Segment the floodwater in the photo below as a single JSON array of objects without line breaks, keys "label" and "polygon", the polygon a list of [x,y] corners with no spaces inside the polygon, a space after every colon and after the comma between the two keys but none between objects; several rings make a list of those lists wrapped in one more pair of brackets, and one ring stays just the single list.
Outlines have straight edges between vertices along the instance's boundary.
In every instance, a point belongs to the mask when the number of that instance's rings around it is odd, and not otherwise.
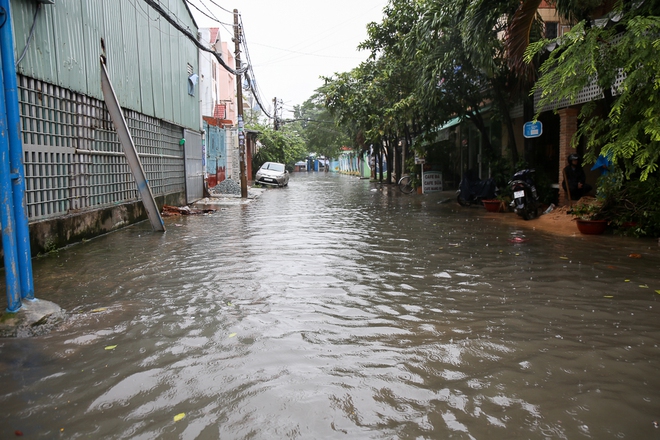
[{"label": "floodwater", "polygon": [[37,297],[55,302],[72,313],[63,329],[42,337],[0,341],[0,439],[22,433],[25,438],[116,439],[660,439],[660,303],[660,252],[656,242],[607,236],[556,237],[532,230],[521,230],[485,210],[444,203],[439,195],[404,195],[395,190],[352,177],[324,174],[294,174],[288,188],[272,189],[247,205],[226,207],[211,215],[166,218],[166,234],[151,233],[148,221],[34,261]]}]

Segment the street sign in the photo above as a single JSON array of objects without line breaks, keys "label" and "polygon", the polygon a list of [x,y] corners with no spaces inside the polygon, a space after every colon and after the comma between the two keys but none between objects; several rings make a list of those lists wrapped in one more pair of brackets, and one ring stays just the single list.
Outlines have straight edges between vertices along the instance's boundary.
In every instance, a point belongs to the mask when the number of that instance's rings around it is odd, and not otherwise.
[{"label": "street sign", "polygon": [[422,182],[423,186],[423,194],[442,191],[443,189],[442,172],[436,171],[428,171],[423,173],[423,178]]},{"label": "street sign", "polygon": [[536,138],[541,136],[543,132],[543,124],[539,121],[531,121],[524,124],[524,134],[523,132],[525,138]]}]

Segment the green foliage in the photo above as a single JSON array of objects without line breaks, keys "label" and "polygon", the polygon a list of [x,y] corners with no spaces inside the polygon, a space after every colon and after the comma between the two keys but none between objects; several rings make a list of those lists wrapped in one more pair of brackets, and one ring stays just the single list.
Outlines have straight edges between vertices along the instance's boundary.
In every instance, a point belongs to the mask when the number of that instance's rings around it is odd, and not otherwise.
[{"label": "green foliage", "polygon": [[[657,97],[660,86],[660,17],[643,15],[653,11],[646,10],[644,4],[618,11],[622,17],[617,26],[605,27],[587,26],[587,22],[579,23],[559,41],[562,45],[553,52],[541,68],[541,76],[534,89],[541,91],[542,98],[538,108],[568,99],[573,103],[581,89],[594,80],[605,92],[605,104],[590,103],[583,106],[580,114],[581,124],[573,140],[574,146],[584,139],[589,150],[588,159],[593,161],[599,153],[607,155],[624,170],[626,180],[635,175],[642,181],[658,170],[660,159],[660,101]],[[528,60],[544,50],[547,40],[529,46],[527,53]]]},{"label": "green foliage", "polygon": [[330,112],[328,108],[324,106],[318,93],[301,105],[294,108],[294,116],[296,120],[306,144],[306,148],[308,152],[328,157],[338,157],[341,147],[350,144],[350,140],[345,132],[338,127],[335,119]]},{"label": "green foliage", "polygon": [[261,145],[258,151],[253,158],[253,169],[256,170],[265,162],[275,162],[284,163],[289,170],[293,169],[294,163],[307,157],[307,152],[303,138],[295,131],[291,129],[285,128],[276,131],[272,127],[263,125],[250,126],[250,129],[259,131],[257,139]]},{"label": "green foliage", "polygon": [[569,212],[577,219],[584,220],[603,220],[605,216],[603,209],[603,204],[599,201],[595,199],[591,200],[581,201],[573,206]]},{"label": "green foliage", "polygon": [[602,176],[599,181],[599,196],[603,201],[603,216],[609,220],[614,226],[618,227],[618,232],[624,235],[637,236],[660,237],[660,173],[651,174],[644,182],[636,178],[627,179],[622,171],[616,170],[606,176]]}]

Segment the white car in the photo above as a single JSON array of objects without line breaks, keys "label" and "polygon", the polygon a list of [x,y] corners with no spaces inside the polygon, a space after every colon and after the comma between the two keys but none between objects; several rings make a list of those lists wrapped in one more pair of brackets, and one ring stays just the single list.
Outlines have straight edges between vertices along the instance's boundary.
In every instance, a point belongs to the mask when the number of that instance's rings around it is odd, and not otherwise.
[{"label": "white car", "polygon": [[278,186],[280,187],[287,186],[289,181],[289,173],[286,169],[284,164],[272,162],[265,162],[256,173],[256,182],[260,184]]}]

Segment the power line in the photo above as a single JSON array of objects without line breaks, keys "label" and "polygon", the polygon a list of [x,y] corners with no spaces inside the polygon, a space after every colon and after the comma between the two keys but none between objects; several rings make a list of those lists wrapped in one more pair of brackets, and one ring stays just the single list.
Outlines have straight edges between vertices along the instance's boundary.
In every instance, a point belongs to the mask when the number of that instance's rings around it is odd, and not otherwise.
[{"label": "power line", "polygon": [[262,111],[269,119],[273,119],[277,117],[276,109],[274,109],[275,116],[271,116],[266,110],[259,95],[259,91],[255,89],[255,76],[250,57],[246,39],[242,18],[239,14],[240,24],[240,31],[242,35],[242,42],[246,57],[249,67],[249,71],[245,75],[248,82],[249,87],[258,105]]},{"label": "power line", "polygon": [[202,14],[208,18],[222,25],[234,26],[232,25],[234,24],[222,22],[218,17],[214,15],[212,11],[202,2],[200,3],[207,9],[208,13],[203,11],[196,5],[189,0],[185,0],[185,2],[194,8]]},{"label": "power line", "polygon": [[248,70],[249,66],[236,70],[232,68],[221,58],[221,54],[207,48],[197,40],[197,39],[189,30],[184,28],[158,4],[153,0],[144,0],[144,2],[154,9],[157,12],[167,21],[189,39],[197,47],[201,50],[212,54],[223,68],[234,75],[242,75]]},{"label": "power line", "polygon": [[312,122],[319,123],[336,125],[334,121],[328,121],[316,120],[308,118],[295,118],[293,119],[288,119],[280,121],[283,123],[295,122],[299,121],[306,122]]},{"label": "power line", "polygon": [[209,0],[212,4],[216,6],[222,10],[226,12],[232,13],[233,15],[233,11],[231,11],[221,6],[214,1],[213,0]]}]

